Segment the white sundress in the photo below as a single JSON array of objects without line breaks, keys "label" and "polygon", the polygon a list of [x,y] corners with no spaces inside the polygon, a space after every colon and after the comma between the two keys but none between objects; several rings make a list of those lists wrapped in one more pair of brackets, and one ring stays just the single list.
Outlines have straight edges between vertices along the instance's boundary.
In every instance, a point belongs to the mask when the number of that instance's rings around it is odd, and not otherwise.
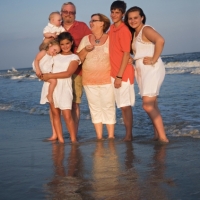
[{"label": "white sundress", "polygon": [[[48,73],[52,71],[53,59],[54,58],[46,53],[43,57],[39,62],[39,66],[41,71],[43,72],[41,73]],[[35,67],[34,62],[33,60],[32,66],[34,71],[35,71]]]},{"label": "white sundress", "polygon": [[139,90],[139,94],[142,96],[147,96],[151,97],[159,95],[160,88],[164,79],[165,75],[165,67],[160,57],[157,62],[153,65],[144,65],[143,62],[143,58],[147,56],[152,57],[154,53],[154,50],[155,46],[153,43],[149,42],[144,42],[142,39],[142,31],[144,27],[149,25],[144,25],[146,26],[143,26],[139,33],[137,37],[134,36],[132,44],[133,54],[134,52],[135,68],[135,76],[138,84]]},{"label": "white sundress", "polygon": [[[72,81],[70,76],[69,78],[57,79],[57,84],[54,90],[53,95],[53,99],[55,108],[58,108],[62,110],[69,109],[73,108],[72,107],[72,102],[73,98],[72,91]],[[70,62],[76,60],[80,65],[80,60],[78,56],[75,54],[65,55],[59,54],[53,57],[54,62],[53,69],[52,73],[57,73],[67,71],[67,70],[69,66]],[[48,92],[49,83],[48,82],[44,82],[42,89],[41,95],[40,104],[44,104],[48,102],[47,96]]]}]

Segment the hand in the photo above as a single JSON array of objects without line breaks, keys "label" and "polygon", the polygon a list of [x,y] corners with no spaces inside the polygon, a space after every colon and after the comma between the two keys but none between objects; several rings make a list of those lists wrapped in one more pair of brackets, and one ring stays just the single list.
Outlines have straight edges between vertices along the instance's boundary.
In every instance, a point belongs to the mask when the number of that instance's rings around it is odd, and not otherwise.
[{"label": "hand", "polygon": [[143,62],[144,65],[153,65],[155,63],[152,61],[152,57],[144,57]]},{"label": "hand", "polygon": [[46,81],[50,79],[50,74],[52,73],[44,73],[46,74],[42,74],[40,78],[44,81]]},{"label": "hand", "polygon": [[51,37],[55,38],[53,39],[57,38],[57,37],[56,33],[52,33]]},{"label": "hand", "polygon": [[39,78],[41,78],[42,73],[40,69],[36,69],[36,76]]},{"label": "hand", "polygon": [[130,55],[128,62],[128,64],[133,64],[133,59]]},{"label": "hand", "polygon": [[116,88],[120,88],[121,87],[122,79],[116,78],[115,77],[114,86]]},{"label": "hand", "polygon": [[86,44],[85,49],[87,52],[91,52],[94,48],[94,45],[87,45]]}]

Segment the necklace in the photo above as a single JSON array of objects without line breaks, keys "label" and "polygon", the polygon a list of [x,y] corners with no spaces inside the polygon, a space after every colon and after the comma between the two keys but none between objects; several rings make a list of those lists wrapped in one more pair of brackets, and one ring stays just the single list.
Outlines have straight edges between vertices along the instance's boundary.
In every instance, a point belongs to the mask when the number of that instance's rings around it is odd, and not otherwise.
[{"label": "necklace", "polygon": [[100,40],[104,34],[105,33],[103,33],[100,38],[97,39],[94,34],[93,34],[95,38],[95,43],[98,44],[100,43]]}]

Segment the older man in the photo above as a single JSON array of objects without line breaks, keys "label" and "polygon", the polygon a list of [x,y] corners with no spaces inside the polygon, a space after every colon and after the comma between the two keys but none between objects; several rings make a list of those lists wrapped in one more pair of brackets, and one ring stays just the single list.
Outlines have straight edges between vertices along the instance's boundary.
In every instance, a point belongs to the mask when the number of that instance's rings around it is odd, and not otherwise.
[{"label": "older man", "polygon": [[[75,5],[71,2],[66,2],[68,3],[64,3],[61,8],[61,14],[63,21],[63,26],[67,32],[68,32],[73,36],[75,44],[75,52],[74,50],[75,54],[78,47],[78,46],[83,37],[91,33],[91,31],[88,27],[84,22],[77,21],[75,20],[76,14],[76,9]],[[80,109],[79,104],[81,103],[82,89],[82,83],[81,70],[81,66],[79,66],[75,73],[74,73],[72,77],[73,83],[72,88],[73,86],[73,98],[72,115],[75,122],[76,128],[76,134],[78,131],[78,127],[80,115]]]}]

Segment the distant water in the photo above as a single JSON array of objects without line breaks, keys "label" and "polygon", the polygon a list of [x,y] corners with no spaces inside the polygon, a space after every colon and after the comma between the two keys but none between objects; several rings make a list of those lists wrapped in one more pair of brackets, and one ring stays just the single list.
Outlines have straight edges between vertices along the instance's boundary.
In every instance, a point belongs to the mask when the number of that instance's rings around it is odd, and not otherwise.
[{"label": "distant water", "polygon": [[[166,75],[165,80],[162,86],[159,98],[159,105],[164,121],[167,134],[171,136],[187,136],[195,138],[200,138],[200,91],[199,93],[200,85],[200,52],[190,53],[178,54],[162,56],[166,69]],[[0,70],[0,110],[4,110],[18,112],[23,112],[38,115],[48,115],[48,105],[39,105],[40,94],[43,82],[38,80],[30,66],[29,68],[17,69],[13,68],[8,70]],[[138,88],[135,82],[136,100],[136,104],[133,108],[134,118],[134,133],[137,137],[137,130],[142,128],[144,136],[152,136],[152,128],[151,123],[146,114],[142,109],[142,104],[140,96],[138,94]],[[82,99],[81,110],[81,119],[90,120],[90,115],[85,94],[84,94]],[[123,124],[120,110],[118,108],[117,113],[117,124]]]}]

